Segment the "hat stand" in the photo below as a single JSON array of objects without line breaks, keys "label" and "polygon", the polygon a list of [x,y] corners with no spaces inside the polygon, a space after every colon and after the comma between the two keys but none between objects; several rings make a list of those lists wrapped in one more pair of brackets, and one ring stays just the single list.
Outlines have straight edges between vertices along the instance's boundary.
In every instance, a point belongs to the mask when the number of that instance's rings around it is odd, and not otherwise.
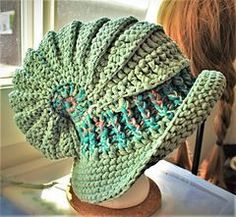
[{"label": "hat stand", "polygon": [[150,189],[148,195],[145,200],[141,203],[135,206],[127,208],[121,209],[116,209],[108,208],[101,206],[81,201],[75,194],[71,185],[68,187],[67,194],[67,198],[71,206],[77,211],[80,216],[93,217],[122,217],[126,216],[145,217],[149,217],[155,213],[161,206],[161,193],[159,187],[153,181],[149,179],[150,185]]},{"label": "hat stand", "polygon": [[203,137],[204,133],[205,121],[198,127],[197,132],[195,146],[194,154],[193,159],[192,172],[195,176],[196,174],[197,176],[198,170],[200,159],[202,144]]}]

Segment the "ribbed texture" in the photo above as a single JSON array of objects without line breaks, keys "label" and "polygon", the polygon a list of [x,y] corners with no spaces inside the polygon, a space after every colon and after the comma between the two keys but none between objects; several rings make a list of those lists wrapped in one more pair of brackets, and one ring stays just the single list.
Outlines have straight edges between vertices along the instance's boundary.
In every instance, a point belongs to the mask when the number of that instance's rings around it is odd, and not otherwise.
[{"label": "ribbed texture", "polygon": [[75,164],[72,180],[74,191],[80,199],[94,203],[118,196],[125,192],[145,168],[149,164],[155,162],[164,157],[170,152],[195,129],[198,124],[205,119],[224,88],[225,82],[221,73],[207,71],[201,74],[197,81],[191,76],[188,61],[183,56],[174,42],[166,36],[161,26],[144,22],[139,22],[135,17],[126,17],[113,20],[103,18],[87,23],[75,21],[56,32],[49,31],[40,44],[37,50],[29,49],[26,55],[22,69],[17,70],[13,78],[14,89],[10,96],[10,102],[15,113],[15,119],[17,124],[31,144],[44,153],[45,156],[54,159],[66,157],[75,157]]}]

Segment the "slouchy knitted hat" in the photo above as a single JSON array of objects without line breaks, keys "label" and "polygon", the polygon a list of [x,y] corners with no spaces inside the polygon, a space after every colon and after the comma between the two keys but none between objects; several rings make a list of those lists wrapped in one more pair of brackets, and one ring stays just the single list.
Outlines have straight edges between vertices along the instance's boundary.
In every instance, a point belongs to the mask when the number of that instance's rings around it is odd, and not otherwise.
[{"label": "slouchy knitted hat", "polygon": [[15,120],[18,126],[26,136],[27,140],[47,157],[54,159],[73,157],[74,161],[72,177],[72,184],[75,194],[82,200],[92,203],[96,203],[120,196],[129,188],[148,166],[163,158],[174,149],[193,132],[198,125],[206,118],[225,87],[225,78],[220,72],[212,71],[203,71],[196,80],[190,73],[189,64],[176,45],[170,38],[166,36],[161,26],[139,21],[133,17],[128,17],[112,20],[104,18],[92,22],[84,23],[74,21],[57,32],[51,31],[44,37],[37,50],[29,49],[26,55],[22,68],[16,71],[13,81],[14,89],[10,96],[10,102],[15,113]]}]

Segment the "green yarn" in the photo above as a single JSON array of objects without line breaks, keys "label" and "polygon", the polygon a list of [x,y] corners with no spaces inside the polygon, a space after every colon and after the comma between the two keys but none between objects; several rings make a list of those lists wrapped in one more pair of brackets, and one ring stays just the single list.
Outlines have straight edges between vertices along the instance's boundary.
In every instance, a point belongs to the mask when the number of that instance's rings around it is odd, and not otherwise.
[{"label": "green yarn", "polygon": [[180,52],[177,46],[170,38],[166,36],[161,26],[144,22],[139,22],[135,17],[126,17],[112,20],[105,18],[86,23],[74,21],[61,29],[57,32],[49,31],[41,42],[37,50],[28,49],[22,69],[16,71],[13,79],[14,89],[9,97],[11,105],[15,114],[14,118],[18,126],[26,136],[28,141],[48,158],[57,159],[72,156],[75,160],[72,178],[73,190],[80,199],[88,202],[95,203],[119,196],[127,190],[147,166],[163,158],[181,143],[207,116],[210,110],[223,91],[225,80],[221,73],[213,71],[205,71],[196,79],[191,75],[188,61]]},{"label": "green yarn", "polygon": [[[185,74],[185,69],[184,69],[170,80],[160,85],[156,88],[152,89],[153,92],[146,91],[136,96],[125,97],[119,103],[120,108],[121,106],[120,112],[114,112],[110,109],[97,115],[87,114],[84,116],[77,112],[77,110],[81,111],[80,103],[74,107],[73,111],[68,115],[75,125],[80,137],[82,155],[89,157],[94,155],[94,153],[107,154],[110,150],[112,143],[112,152],[123,150],[129,151],[134,148],[130,145],[133,140],[138,141],[144,138],[143,132],[150,132],[154,135],[160,135],[165,129],[167,124],[171,121],[174,116],[174,113],[176,109],[182,102],[186,96],[185,92],[189,90],[193,86],[194,78],[191,83],[189,79],[185,85],[185,78],[181,79],[183,74]],[[159,95],[157,102],[152,92],[158,93]],[[70,97],[65,92],[61,92],[62,97]],[[174,84],[172,80],[180,80]],[[152,100],[150,100],[150,95],[152,95]],[[83,95],[82,101],[86,95]],[[77,97],[77,102],[80,102]],[[71,86],[70,90],[74,88]]]},{"label": "green yarn", "polygon": [[[145,168],[150,165],[150,161],[152,164],[163,158],[186,139],[196,128],[209,114],[209,112],[217,98],[219,98],[224,88],[225,80],[223,74],[215,71],[203,71],[198,78],[184,100],[175,112],[174,117],[166,127],[163,133],[160,133],[158,137],[150,133],[148,134],[148,138],[142,139],[140,147],[136,141],[132,141],[133,145],[136,146],[132,152],[122,153],[126,150],[112,158],[102,158],[94,160],[91,158],[81,156],[80,162],[75,160],[72,177],[72,184],[77,195],[84,201],[88,201],[92,203],[96,203],[113,198],[118,197],[128,190]],[[208,94],[206,90],[211,82],[210,88],[214,94]],[[196,112],[201,110],[201,116],[196,117]],[[196,105],[192,104],[191,101],[195,102]],[[204,97],[198,98],[204,95]]]}]

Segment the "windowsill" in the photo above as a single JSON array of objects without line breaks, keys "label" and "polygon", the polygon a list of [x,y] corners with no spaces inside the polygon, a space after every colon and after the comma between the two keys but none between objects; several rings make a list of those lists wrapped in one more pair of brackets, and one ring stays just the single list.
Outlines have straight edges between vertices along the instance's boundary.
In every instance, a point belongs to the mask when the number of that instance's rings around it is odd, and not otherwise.
[{"label": "windowsill", "polygon": [[[189,172],[163,160],[147,170],[146,170],[145,174],[155,182],[160,188],[162,196],[162,206],[154,216],[191,216],[195,215],[200,216],[232,216],[235,214],[234,209],[234,195],[193,175]],[[66,160],[42,167],[25,174],[18,177],[29,182],[45,183],[54,180],[59,183],[50,188],[46,189],[33,189],[14,186],[7,186],[3,188],[2,195],[27,214],[46,215],[63,215],[76,216],[75,212],[71,207],[67,199],[66,192],[70,176],[71,161]]]},{"label": "windowsill", "polygon": [[15,210],[1,210],[0,214],[7,214],[11,213],[11,215],[18,216],[19,214],[30,215],[34,214],[39,215],[61,215],[68,214],[70,217],[73,213],[73,210],[68,203],[65,190],[67,185],[68,185],[70,176],[68,175],[70,172],[72,164],[72,159],[59,160],[55,161],[46,160],[45,158],[41,158],[34,161],[13,167],[7,170],[3,171],[2,175],[9,177],[14,177],[14,180],[21,181],[27,183],[33,183],[37,184],[42,183],[46,183],[50,182],[54,180],[59,183],[52,187],[44,189],[38,189],[26,188],[15,185],[8,185],[6,184],[1,186],[2,197],[7,200],[9,209],[16,207],[19,210],[13,211]]},{"label": "windowsill", "polygon": [[[33,181],[33,182],[37,181],[42,182],[48,182],[53,180],[66,174],[70,171],[70,167],[72,166],[72,159],[50,160],[43,157],[43,156],[25,163],[20,164],[12,167],[9,167],[1,171],[2,176],[11,177],[29,182]],[[52,173],[54,167],[58,167],[58,170],[56,170]]]},{"label": "windowsill", "polygon": [[17,66],[3,64],[0,63],[0,89],[12,88],[12,78],[13,72],[19,67]]},{"label": "windowsill", "polygon": [[19,66],[9,65],[0,63],[0,78],[6,78],[11,77],[13,72],[18,68],[19,68]]},{"label": "windowsill", "polygon": [[12,83],[12,78],[0,78],[0,89],[3,89],[12,88],[13,84]]}]

